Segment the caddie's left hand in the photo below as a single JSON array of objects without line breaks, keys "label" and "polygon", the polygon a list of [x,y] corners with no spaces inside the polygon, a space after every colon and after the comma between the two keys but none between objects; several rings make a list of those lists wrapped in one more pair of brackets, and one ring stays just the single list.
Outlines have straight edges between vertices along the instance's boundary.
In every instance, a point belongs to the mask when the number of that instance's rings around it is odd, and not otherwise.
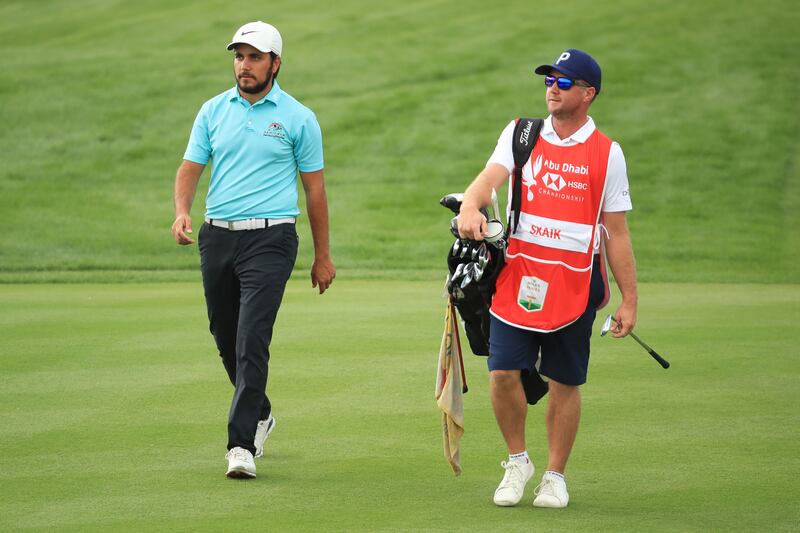
[{"label": "caddie's left hand", "polygon": [[627,303],[623,301],[617,310],[614,316],[615,320],[612,325],[610,331],[614,337],[619,338],[627,336],[633,329],[635,325],[637,316],[637,308],[636,304]]},{"label": "caddie's left hand", "polygon": [[311,275],[312,287],[319,287],[319,294],[323,293],[331,286],[336,274],[336,269],[330,257],[315,257],[315,259],[311,269]]}]

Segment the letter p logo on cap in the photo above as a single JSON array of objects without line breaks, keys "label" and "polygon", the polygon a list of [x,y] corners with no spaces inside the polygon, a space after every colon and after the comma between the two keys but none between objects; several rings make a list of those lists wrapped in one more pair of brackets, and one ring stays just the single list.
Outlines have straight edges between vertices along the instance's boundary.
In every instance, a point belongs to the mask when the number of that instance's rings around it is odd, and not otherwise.
[{"label": "letter p logo on cap", "polygon": [[569,59],[571,54],[569,52],[565,52],[561,54],[556,62],[556,64],[558,64],[562,61],[565,61]]}]

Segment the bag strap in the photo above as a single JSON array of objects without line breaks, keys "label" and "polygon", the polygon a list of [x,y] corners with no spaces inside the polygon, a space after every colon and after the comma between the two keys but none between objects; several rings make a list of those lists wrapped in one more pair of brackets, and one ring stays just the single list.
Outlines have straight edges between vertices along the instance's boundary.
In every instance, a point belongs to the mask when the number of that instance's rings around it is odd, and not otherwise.
[{"label": "bag strap", "polygon": [[522,168],[530,158],[533,149],[539,137],[544,121],[540,118],[517,118],[512,138],[512,147],[514,162],[513,180],[511,206],[507,228],[509,237],[514,233],[519,222],[521,205]]}]

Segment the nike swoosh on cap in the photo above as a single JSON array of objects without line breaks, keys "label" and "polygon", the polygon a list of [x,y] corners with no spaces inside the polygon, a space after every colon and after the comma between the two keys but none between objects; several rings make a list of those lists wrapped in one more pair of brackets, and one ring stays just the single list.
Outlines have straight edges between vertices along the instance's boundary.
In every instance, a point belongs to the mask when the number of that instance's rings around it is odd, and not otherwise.
[{"label": "nike swoosh on cap", "polygon": [[252,31],[242,32],[241,31],[241,35],[245,35],[251,33],[257,32],[260,30],[250,30]]}]

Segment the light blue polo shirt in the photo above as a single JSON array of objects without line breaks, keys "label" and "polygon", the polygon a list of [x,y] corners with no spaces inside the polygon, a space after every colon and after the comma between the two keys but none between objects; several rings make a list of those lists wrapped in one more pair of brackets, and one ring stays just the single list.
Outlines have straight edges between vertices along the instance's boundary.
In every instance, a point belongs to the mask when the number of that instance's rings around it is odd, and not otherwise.
[{"label": "light blue polo shirt", "polygon": [[323,169],[322,137],[320,127],[313,112],[281,89],[276,80],[267,95],[253,105],[239,95],[238,88],[234,87],[204,103],[195,120],[184,159],[206,165],[211,159],[213,165],[206,202],[206,217],[214,219],[237,220],[252,218],[278,218],[298,216],[297,171],[310,172]]}]

